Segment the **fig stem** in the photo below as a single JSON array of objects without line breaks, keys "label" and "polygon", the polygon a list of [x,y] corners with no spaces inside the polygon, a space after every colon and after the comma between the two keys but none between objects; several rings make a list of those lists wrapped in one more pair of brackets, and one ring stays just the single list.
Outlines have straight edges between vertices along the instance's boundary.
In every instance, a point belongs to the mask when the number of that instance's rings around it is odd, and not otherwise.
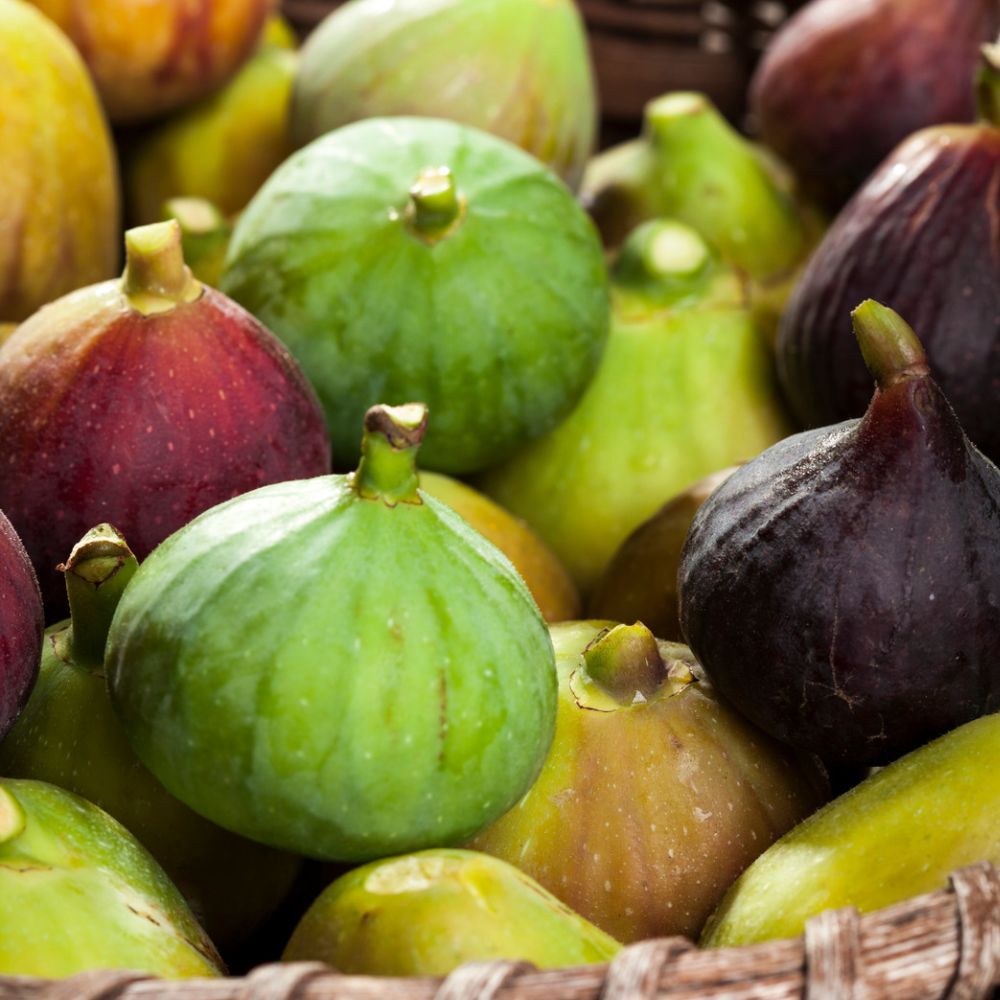
[{"label": "fig stem", "polygon": [[628,277],[642,281],[656,283],[673,278],[683,278],[697,275],[711,258],[711,251],[700,235],[687,225],[672,220],[660,219],[639,227],[634,236],[626,241],[616,267],[616,277]]},{"label": "fig stem", "polygon": [[428,410],[424,403],[411,403],[395,407],[384,405],[374,406],[366,412],[360,462],[352,481],[357,494],[364,499],[379,499],[391,507],[400,502],[421,503],[417,490],[419,484],[416,456],[426,431]]},{"label": "fig stem", "polygon": [[138,561],[119,532],[110,524],[101,524],[88,532],[74,547],[67,562],[58,567],[65,575],[71,617],[70,650],[74,663],[84,669],[97,670],[102,668],[110,624],[125,587],[138,568]]},{"label": "fig stem", "polygon": [[23,809],[11,793],[6,789],[0,787],[0,844],[13,840],[25,829],[26,819]]},{"label": "fig stem", "polygon": [[923,346],[913,329],[893,310],[869,298],[860,304],[852,313],[853,328],[867,367],[882,392],[903,380],[926,377],[929,373],[929,368]]},{"label": "fig stem", "polygon": [[622,704],[631,704],[639,693],[646,700],[660,688],[667,676],[667,667],[660,653],[658,643],[652,632],[642,622],[631,625],[618,625],[601,633],[585,648],[583,655],[587,672],[593,681]]},{"label": "fig stem", "polygon": [[981,46],[981,56],[977,78],[977,98],[979,117],[981,121],[996,126],[1000,126],[1000,42]]},{"label": "fig stem", "polygon": [[411,227],[422,240],[431,243],[435,243],[447,236],[460,222],[465,210],[465,202],[457,190],[451,169],[443,167],[426,167],[409,190],[410,200],[407,207],[407,218]]},{"label": "fig stem", "polygon": [[146,316],[170,311],[183,303],[193,301],[201,295],[201,286],[194,278],[184,261],[181,227],[175,218],[165,221],[134,228],[125,233],[126,265],[122,281],[123,291],[133,309]]}]

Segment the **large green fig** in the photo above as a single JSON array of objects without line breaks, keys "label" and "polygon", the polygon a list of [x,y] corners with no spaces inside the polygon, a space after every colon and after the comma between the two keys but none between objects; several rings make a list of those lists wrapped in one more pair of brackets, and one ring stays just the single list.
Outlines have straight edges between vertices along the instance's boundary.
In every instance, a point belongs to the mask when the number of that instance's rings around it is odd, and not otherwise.
[{"label": "large green fig", "polygon": [[1000,866],[1000,768],[1000,715],[995,714],[970,722],[884,768],[800,824],[764,853],[733,886],[707,927],[703,943],[709,947],[733,946],[800,934],[807,920],[825,909],[852,906],[866,913],[945,886],[951,870],[985,859]]},{"label": "large green fig", "polygon": [[299,923],[284,953],[285,960],[325,960],[343,973],[385,976],[446,975],[465,962],[497,959],[526,960],[543,969],[609,961],[622,947],[609,936],[579,916],[518,869],[495,858],[471,851],[438,849],[375,862],[340,877],[322,893]]},{"label": "large green fig", "polygon": [[138,566],[123,538],[108,524],[90,531],[73,550],[64,568],[72,618],[47,630],[38,681],[18,722],[0,745],[0,776],[44,780],[80,795],[111,814],[141,841],[180,889],[214,941],[224,949],[239,942],[275,908],[290,889],[302,860],[241,838],[198,816],[168,793],[138,760],[109,701],[104,673],[104,652],[108,629],[123,590]]},{"label": "large green fig", "polygon": [[454,120],[478,127],[515,143],[547,164],[575,188],[594,144],[597,121],[595,91],[585,31],[574,0],[352,0],[333,13],[316,29],[304,48],[294,90],[293,131],[299,145],[359,119],[389,115],[423,115]]},{"label": "large green fig", "polygon": [[0,778],[0,974],[61,978],[92,969],[127,968],[167,978],[221,975],[221,963],[213,947],[179,893],[152,858],[126,829],[97,807],[72,793],[43,782]]},{"label": "large green fig", "polygon": [[696,935],[735,877],[778,837],[822,803],[828,795],[825,777],[814,762],[770,739],[716,697],[686,646],[657,641],[643,624],[614,626],[611,622],[573,622],[551,627],[561,685],[555,740],[540,777],[517,806],[471,841],[471,847],[499,856],[527,873],[588,919],[624,942],[659,936]]},{"label": "large green fig", "polygon": [[527,789],[544,760],[554,727],[556,683],[550,637],[526,587],[507,559],[448,508],[418,490],[414,457],[426,424],[425,406],[371,409],[358,472],[262,488],[210,510],[163,543],[140,568],[123,597],[112,624],[107,653],[110,691],[138,755],[173,794],[211,820],[254,839],[328,859],[357,860],[461,840],[504,812]]},{"label": "large green fig", "polygon": [[471,472],[504,459],[524,443],[552,428],[579,397],[595,370],[608,329],[607,273],[600,244],[591,222],[562,183],[532,157],[504,141],[467,126],[427,119],[400,118],[363,121],[321,138],[285,161],[248,206],[235,230],[221,286],[286,341],[312,381],[326,410],[338,468],[355,461],[365,409],[377,403],[423,399],[435,415],[422,458],[429,468],[452,473]]},{"label": "large green fig", "polygon": [[753,456],[782,437],[788,428],[775,388],[770,356],[751,315],[740,276],[724,264],[693,229],[674,221],[660,220],[637,229],[620,255],[614,272],[612,332],[596,376],[572,414],[550,434],[528,446],[481,480],[485,491],[532,526],[563,561],[584,591],[593,586],[620,543],[664,502],[705,475]]}]

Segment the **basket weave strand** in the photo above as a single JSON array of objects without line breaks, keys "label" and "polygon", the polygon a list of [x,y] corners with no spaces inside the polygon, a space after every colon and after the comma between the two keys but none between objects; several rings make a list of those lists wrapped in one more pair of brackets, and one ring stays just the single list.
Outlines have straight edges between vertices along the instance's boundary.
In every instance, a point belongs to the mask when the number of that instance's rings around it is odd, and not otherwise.
[{"label": "basket weave strand", "polygon": [[1000,874],[987,861],[954,872],[950,887],[860,917],[853,909],[828,911],[812,919],[801,937],[744,947],[701,951],[681,937],[643,942],[624,949],[609,965],[546,970],[515,962],[471,962],[444,978],[385,979],[341,975],[319,963],[273,964],[259,967],[245,978],[162,981],[126,972],[90,972],[58,982],[24,977],[0,977],[0,1000],[395,1000],[758,1000],[986,1000],[1000,984]]}]

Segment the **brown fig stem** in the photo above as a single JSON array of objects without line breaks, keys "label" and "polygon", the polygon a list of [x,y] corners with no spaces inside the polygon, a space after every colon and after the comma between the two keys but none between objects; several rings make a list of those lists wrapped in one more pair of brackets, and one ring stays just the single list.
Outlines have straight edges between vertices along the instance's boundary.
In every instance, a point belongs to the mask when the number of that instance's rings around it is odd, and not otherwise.
[{"label": "brown fig stem", "polygon": [[929,374],[929,368],[923,347],[915,332],[895,311],[870,299],[860,304],[852,313],[853,326],[866,366],[879,387],[883,391],[904,380],[925,377]]},{"label": "brown fig stem", "polygon": [[411,403],[394,407],[383,405],[374,406],[366,413],[361,460],[352,482],[358,495],[366,499],[379,499],[391,506],[399,502],[419,503],[416,456],[426,431],[428,411],[424,403]]},{"label": "brown fig stem", "polygon": [[131,229],[125,233],[126,265],[122,281],[122,289],[131,306],[144,315],[158,314],[172,310],[182,303],[193,301],[200,296],[202,289],[185,264],[182,246],[182,234],[180,226],[175,219]]},{"label": "brown fig stem", "polygon": [[996,43],[983,45],[981,49],[982,57],[980,61],[976,83],[978,111],[980,120],[991,125],[1000,126],[1000,40]]},{"label": "brown fig stem", "polygon": [[583,654],[587,672],[592,680],[620,702],[627,704],[636,700],[637,693],[644,698],[650,698],[659,688],[667,677],[667,667],[659,651],[657,640],[646,626],[641,623],[630,625],[618,625],[600,634],[586,648]]},{"label": "brown fig stem", "polygon": [[103,668],[104,654],[111,621],[125,587],[138,568],[138,562],[120,533],[110,524],[101,524],[87,533],[73,549],[67,562],[59,567],[65,575],[71,615],[70,650],[74,663],[84,669],[97,670]]},{"label": "brown fig stem", "polygon": [[0,786],[0,844],[13,840],[24,830],[26,823],[26,818],[23,810],[20,805],[10,792]]},{"label": "brown fig stem", "polygon": [[409,192],[410,200],[407,209],[407,218],[411,228],[424,242],[435,243],[447,236],[460,223],[465,211],[465,201],[457,190],[452,172],[446,167],[428,167],[423,170]]}]

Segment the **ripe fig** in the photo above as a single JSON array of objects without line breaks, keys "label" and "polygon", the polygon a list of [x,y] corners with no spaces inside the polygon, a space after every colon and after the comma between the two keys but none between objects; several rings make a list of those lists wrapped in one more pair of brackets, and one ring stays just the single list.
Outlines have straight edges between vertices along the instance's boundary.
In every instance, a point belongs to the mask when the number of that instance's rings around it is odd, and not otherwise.
[{"label": "ripe fig", "polygon": [[24,705],[36,680],[42,639],[43,613],[37,578],[28,556],[17,534],[4,514],[0,510],[0,639],[0,741],[8,731]]},{"label": "ripe fig", "polygon": [[108,629],[123,590],[138,566],[123,537],[108,524],[92,529],[74,548],[64,568],[72,618],[47,630],[38,681],[19,720],[0,745],[0,776],[42,780],[76,793],[111,814],[142,842],[178,887],[214,941],[224,949],[239,943],[276,908],[290,888],[302,860],[240,838],[198,816],[170,795],[136,758],[109,700],[104,671],[104,652]]},{"label": "ripe fig", "polygon": [[751,83],[750,103],[764,139],[795,171],[808,193],[831,209],[838,209],[898,144],[913,132],[936,123],[973,121],[975,110],[971,89],[980,44],[992,40],[1000,29],[1000,7],[995,0],[813,0],[782,26],[769,45]]},{"label": "ripe fig", "polygon": [[176,222],[130,230],[126,235],[127,264],[123,278],[82,289],[40,310],[0,346],[0,433],[5,459],[0,485],[0,505],[18,531],[37,571],[49,622],[65,617],[65,583],[55,567],[94,523],[110,520],[125,533],[140,560],[170,533],[213,504],[269,482],[329,472],[329,447],[321,410],[313,392],[285,348],[251,316],[226,297],[194,280],[184,264]]},{"label": "ripe fig", "polygon": [[78,796],[43,782],[0,778],[0,975],[63,978],[88,970],[115,968],[130,969],[165,978],[212,977],[222,974],[221,960],[179,893],[153,859],[124,827],[97,807]]},{"label": "ripe fig", "polygon": [[512,142],[544,162],[576,189],[594,144],[597,122],[595,85],[583,22],[572,0],[355,0],[334,11],[308,38],[295,84],[292,111],[292,132],[299,146],[347,124],[371,117],[413,115],[447,119],[473,126]]},{"label": "ripe fig", "polygon": [[374,862],[340,877],[320,895],[298,925],[282,957],[287,961],[324,961],[346,974],[382,976],[415,976],[446,975],[465,962],[500,959],[529,961],[542,969],[610,961],[622,946],[577,914],[520,871],[500,860],[473,851],[438,849]]},{"label": "ripe fig", "polygon": [[449,121],[400,118],[366,120],[323,137],[285,161],[251,202],[236,225],[222,287],[286,341],[313,382],[326,409],[337,468],[355,462],[365,410],[376,403],[422,399],[436,415],[423,453],[427,468],[454,474],[476,471],[504,459],[529,440],[551,429],[575,402],[594,373],[607,335],[608,303],[605,258],[592,224],[565,186],[537,160],[501,139]]},{"label": "ripe fig", "polygon": [[1000,471],[971,444],[933,378],[917,336],[894,311],[868,300],[852,314],[858,341],[877,388],[864,418],[790,437],[734,473],[702,507],[691,526],[680,568],[681,620],[685,636],[719,691],[762,728],[781,739],[842,763],[883,764],[962,723],[1000,707],[1000,634],[995,625],[1000,596]]},{"label": "ripe fig", "polygon": [[782,437],[789,430],[774,382],[771,357],[750,312],[740,274],[723,263],[695,230],[673,220],[656,220],[635,231],[616,262],[612,284],[613,318],[609,341],[596,376],[569,417],[546,436],[529,445],[479,480],[484,491],[526,522],[550,545],[585,593],[592,588],[623,539],[673,495],[709,473],[753,456]]},{"label": "ripe fig", "polygon": [[1000,753],[1000,715],[995,714],[967,723],[879,771],[793,829],[766,852],[736,882],[705,929],[704,947],[728,947],[801,934],[807,920],[825,909],[852,906],[866,913],[945,886],[951,871],[985,859],[1000,867],[1000,772],[995,765]]},{"label": "ripe fig", "polygon": [[516,865],[585,917],[623,942],[668,935],[695,935],[737,875],[771,843],[826,800],[828,787],[817,764],[764,735],[716,697],[686,646],[658,641],[644,625],[615,625],[609,622],[574,622],[551,627],[560,679],[560,695],[554,743],[538,780],[518,804],[469,843]]},{"label": "ripe fig", "polygon": [[254,839],[330,860],[359,860],[466,839],[514,803],[541,768],[554,728],[556,684],[551,643],[543,621],[524,583],[506,558],[454,512],[418,489],[415,456],[427,422],[424,405],[370,409],[358,471],[263,488],[212,509],[165,541],[140,568],[119,604],[112,626],[106,659],[112,700],[141,759],[171,792],[205,817]]},{"label": "ripe fig", "polygon": [[117,267],[119,248],[119,195],[114,147],[93,85],[78,52],[50,21],[21,0],[0,0],[0,147],[4,152],[0,206],[0,323],[24,319],[46,303],[81,286],[110,277]]},{"label": "ripe fig", "polygon": [[[996,462],[1000,457],[1000,423],[997,419],[997,384],[1000,379],[1000,241],[995,221],[1000,214],[1000,103],[992,103],[989,95],[1000,92],[996,80],[983,75],[983,109],[991,116],[977,125],[935,127],[915,134],[900,145],[847,205],[815,253],[789,303],[777,342],[778,371],[785,394],[800,421],[809,426],[827,425],[862,413],[871,385],[852,338],[847,315],[857,302],[869,297],[890,304],[920,331],[933,372],[972,441]],[[995,73],[1000,56],[995,48],[986,55],[984,73]]]}]

